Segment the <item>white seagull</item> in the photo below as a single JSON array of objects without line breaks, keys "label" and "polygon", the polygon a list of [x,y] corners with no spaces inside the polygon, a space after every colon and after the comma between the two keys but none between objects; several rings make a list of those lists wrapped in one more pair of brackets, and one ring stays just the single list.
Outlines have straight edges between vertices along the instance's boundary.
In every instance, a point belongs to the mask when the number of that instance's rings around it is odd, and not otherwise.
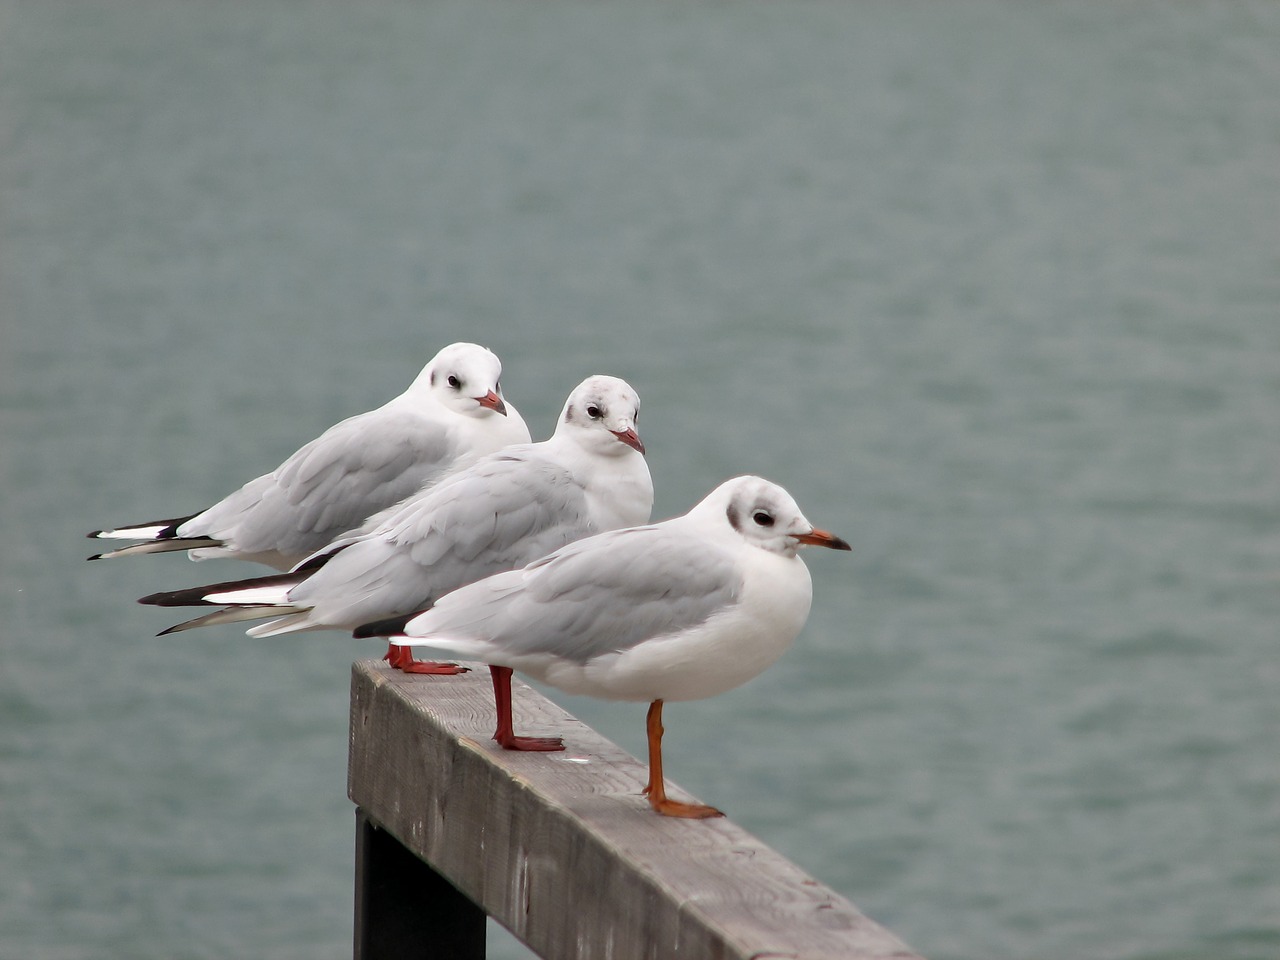
[{"label": "white seagull", "polygon": [[507,665],[566,692],[616,700],[648,701],[649,804],[666,816],[701,818],[722,815],[716,808],[668,799],[660,761],[663,701],[711,697],[746,682],[774,663],[793,642],[807,619],[812,595],[810,575],[796,551],[804,544],[849,550],[847,542],[812,525],[785,489],[758,477],[744,476],[724,482],[685,515],[659,523],[611,531],[577,541],[521,569],[495,575],[443,596],[427,612],[361,628],[355,636],[382,635],[435,648],[456,656]]},{"label": "white seagull", "polygon": [[405,392],[377,409],[343,420],[294,453],[271,473],[256,478],[206,510],[184,517],[94,531],[89,538],[144,541],[88,558],[95,559],[185,550],[196,560],[219,556],[244,559],[287,570],[377,513],[411,495],[453,469],[470,464],[483,455],[530,440],[529,428],[514,407],[504,401],[500,384],[501,364],[496,354],[474,343],[455,343],[442,349],[425,367]]},{"label": "white seagull", "polygon": [[[347,629],[421,610],[452,590],[495,573],[520,567],[578,538],[649,521],[654,489],[636,427],[640,398],[624,380],[593,375],[570,394],[552,437],[540,443],[514,446],[481,459],[379,516],[377,528],[340,539],[284,574],[151,595],[139,602],[165,606],[217,606],[226,608],[170,628],[167,633],[215,623],[273,618],[248,630],[256,638],[316,629]],[[515,737],[510,718],[510,669],[498,664],[493,670],[500,725],[494,739],[509,749],[563,749],[558,739]],[[393,645],[387,656],[394,666],[418,673],[457,673],[457,665],[413,662],[409,649]]]}]

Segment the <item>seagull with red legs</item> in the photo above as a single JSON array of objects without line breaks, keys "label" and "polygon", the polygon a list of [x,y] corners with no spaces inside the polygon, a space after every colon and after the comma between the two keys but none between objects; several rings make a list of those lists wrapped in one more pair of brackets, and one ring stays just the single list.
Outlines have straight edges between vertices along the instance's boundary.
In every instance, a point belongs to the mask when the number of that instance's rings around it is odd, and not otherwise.
[{"label": "seagull with red legs", "polygon": [[[265,637],[318,629],[345,629],[421,610],[455,589],[498,572],[515,569],[577,539],[611,529],[648,522],[654,493],[642,442],[636,431],[640,400],[631,385],[615,377],[593,376],[583,381],[569,396],[552,437],[540,443],[511,446],[445,477],[423,493],[379,514],[376,527],[336,541],[284,574],[156,594],[140,599],[143,604],[166,606],[216,606],[222,609],[170,628],[167,633],[218,623],[268,619],[248,630],[250,636]],[[500,723],[494,739],[510,750],[562,750],[559,739],[516,737],[511,725],[509,668],[499,662],[492,667]],[[413,673],[458,673],[457,665],[413,661],[410,650],[392,642],[388,655],[392,665]]]},{"label": "seagull with red legs", "polygon": [[380,636],[437,649],[454,656],[506,665],[563,691],[606,699],[648,702],[649,779],[644,791],[653,810],[667,816],[698,819],[723,815],[713,807],[669,799],[662,769],[663,702],[707,698],[741,685],[772,665],[796,639],[808,616],[812,596],[811,579],[797,549],[807,544],[849,551],[846,541],[811,524],[785,489],[758,477],[743,476],[724,482],[685,515],[659,523],[611,531],[574,542],[521,569],[497,574],[443,596],[426,612],[359,628],[355,636]]},{"label": "seagull with red legs", "polygon": [[343,420],[294,453],[272,472],[256,478],[206,510],[183,517],[90,532],[93,539],[143,541],[94,556],[89,560],[185,550],[195,560],[219,557],[246,559],[286,571],[386,508],[419,491],[449,472],[509,445],[530,442],[529,430],[517,410],[505,401],[500,384],[501,362],[490,350],[472,343],[454,343],[440,350],[403,393],[377,409]]}]

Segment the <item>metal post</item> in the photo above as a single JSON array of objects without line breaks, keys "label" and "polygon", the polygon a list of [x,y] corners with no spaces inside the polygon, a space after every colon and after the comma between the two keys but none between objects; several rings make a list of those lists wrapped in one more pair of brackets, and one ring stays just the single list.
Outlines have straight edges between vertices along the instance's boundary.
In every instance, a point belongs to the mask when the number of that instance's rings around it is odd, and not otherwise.
[{"label": "metal post", "polygon": [[371,822],[362,809],[357,808],[354,950],[356,960],[483,960],[485,951],[486,914],[431,867],[401,845],[397,839]]}]

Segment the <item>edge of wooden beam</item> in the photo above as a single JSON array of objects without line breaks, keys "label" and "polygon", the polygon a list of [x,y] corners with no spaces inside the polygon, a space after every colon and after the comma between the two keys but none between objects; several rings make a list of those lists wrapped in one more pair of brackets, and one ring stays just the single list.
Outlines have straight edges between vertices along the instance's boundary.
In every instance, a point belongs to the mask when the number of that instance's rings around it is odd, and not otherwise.
[{"label": "edge of wooden beam", "polygon": [[687,821],[655,816],[640,793],[646,780],[645,765],[526,685],[513,683],[517,730],[523,733],[563,735],[568,750],[553,754],[504,751],[490,740],[494,721],[489,673],[482,666],[459,678],[406,675],[374,660],[353,663],[348,793],[354,803],[543,958],[664,960],[677,956],[732,958],[792,957],[810,960],[920,960],[896,936],[863,915],[849,902],[729,820]]}]

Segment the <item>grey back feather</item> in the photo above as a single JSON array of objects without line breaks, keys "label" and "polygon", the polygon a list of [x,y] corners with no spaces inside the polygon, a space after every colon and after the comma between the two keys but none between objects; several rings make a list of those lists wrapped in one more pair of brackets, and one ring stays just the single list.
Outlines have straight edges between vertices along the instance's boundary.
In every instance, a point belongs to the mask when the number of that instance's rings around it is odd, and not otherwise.
[{"label": "grey back feather", "polygon": [[182,534],[205,533],[232,542],[236,549],[246,553],[275,550],[283,554],[306,555],[327,545],[335,538],[360,524],[370,514],[404,499],[453,466],[458,444],[447,428],[406,411],[396,414],[380,409],[376,429],[369,429],[368,414],[347,419],[298,450],[273,473],[251,481],[230,497],[183,526]]},{"label": "grey back feather", "polygon": [[580,664],[610,652],[625,651],[645,641],[698,626],[736,603],[743,581],[728,549],[720,544],[683,535],[663,524],[614,531],[569,545],[526,568],[491,578],[449,597],[414,623],[414,636],[437,636],[493,643],[491,649],[514,658],[550,653]]},{"label": "grey back feather", "polygon": [[585,492],[569,471],[541,456],[534,445],[521,445],[479,460],[471,469],[450,475],[421,495],[388,512],[377,530],[356,539],[289,594],[291,602],[314,605],[313,619],[325,623],[355,626],[370,620],[422,609],[450,591],[493,574],[524,565],[572,541],[596,532],[592,527]]}]

